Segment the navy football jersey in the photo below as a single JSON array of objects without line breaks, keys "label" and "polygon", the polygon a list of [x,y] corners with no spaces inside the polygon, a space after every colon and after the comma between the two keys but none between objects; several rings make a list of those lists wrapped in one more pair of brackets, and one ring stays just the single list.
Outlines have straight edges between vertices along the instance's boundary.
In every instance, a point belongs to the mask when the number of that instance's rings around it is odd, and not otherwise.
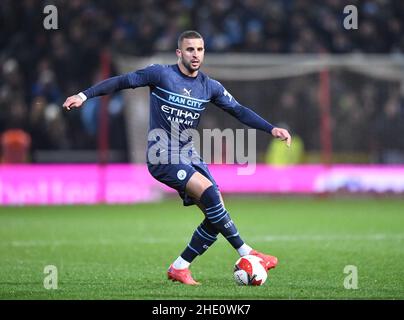
[{"label": "navy football jersey", "polygon": [[[208,77],[203,72],[199,71],[196,77],[190,77],[182,73],[177,65],[167,65],[153,64],[143,69],[106,80],[82,92],[89,98],[109,93],[121,89],[149,86],[150,90],[149,140],[148,147],[150,148],[157,143],[168,146],[168,150],[161,150],[169,154],[178,152],[182,147],[190,142],[181,139],[181,134],[188,129],[194,129],[198,126],[202,113],[210,102],[228,112],[245,124],[257,129],[263,130],[270,133],[273,127],[272,125],[252,111],[238,103],[233,97],[219,82]],[[172,143],[171,137],[178,137],[176,143]]]}]

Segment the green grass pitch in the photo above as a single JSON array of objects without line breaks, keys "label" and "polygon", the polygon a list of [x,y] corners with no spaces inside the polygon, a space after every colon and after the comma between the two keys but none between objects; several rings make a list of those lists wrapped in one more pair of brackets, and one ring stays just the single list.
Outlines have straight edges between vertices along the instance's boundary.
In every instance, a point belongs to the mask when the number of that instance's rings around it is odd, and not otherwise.
[{"label": "green grass pitch", "polygon": [[[279,258],[278,268],[270,271],[267,282],[262,287],[242,287],[235,284],[232,272],[234,262],[238,259],[238,255],[222,237],[202,256],[197,258],[191,268],[195,279],[202,282],[201,286],[191,287],[166,280],[166,271],[169,265],[182,251],[196,227],[203,218],[197,207],[185,208],[178,199],[166,200],[160,203],[119,206],[10,207],[0,207],[0,299],[242,299],[404,299],[404,199],[325,199],[303,198],[241,198],[225,197],[226,205],[244,240],[256,249],[275,255]],[[57,289],[51,290],[44,289],[44,268],[48,265],[56,265],[58,273]],[[351,275],[343,272],[346,265],[357,266],[358,289],[348,289],[344,288],[344,278]]]}]

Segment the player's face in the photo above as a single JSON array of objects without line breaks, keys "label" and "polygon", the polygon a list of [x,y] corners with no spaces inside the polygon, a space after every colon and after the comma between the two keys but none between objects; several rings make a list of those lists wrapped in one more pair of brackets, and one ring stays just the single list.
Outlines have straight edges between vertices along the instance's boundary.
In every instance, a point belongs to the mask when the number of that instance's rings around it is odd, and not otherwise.
[{"label": "player's face", "polygon": [[204,58],[204,43],[203,39],[183,39],[182,43],[180,48],[176,50],[177,55],[179,59],[179,61],[191,75],[196,73],[200,68]]}]

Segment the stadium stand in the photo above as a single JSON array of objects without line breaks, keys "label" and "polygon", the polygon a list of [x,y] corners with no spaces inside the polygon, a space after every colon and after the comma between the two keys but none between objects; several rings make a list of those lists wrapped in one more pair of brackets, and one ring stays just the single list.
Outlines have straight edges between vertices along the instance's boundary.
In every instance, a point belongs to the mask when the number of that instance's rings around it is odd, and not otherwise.
[{"label": "stadium stand", "polygon": [[[404,5],[403,1],[359,0],[342,1],[332,0],[308,2],[299,0],[276,1],[252,0],[241,1],[233,0],[202,1],[188,0],[91,1],[87,0],[55,1],[59,12],[59,30],[44,30],[42,21],[45,15],[40,9],[50,2],[29,0],[21,1],[3,0],[0,9],[0,133],[10,129],[21,129],[29,133],[32,139],[30,160],[34,162],[39,161],[38,150],[91,150],[97,148],[97,100],[80,112],[65,114],[59,109],[65,97],[89,86],[100,79],[99,69],[100,51],[106,47],[116,53],[137,56],[147,56],[162,52],[174,52],[177,35],[185,29],[196,29],[205,36],[207,51],[224,54],[231,52],[281,54],[352,53],[401,55],[404,50]],[[344,121],[346,130],[341,130],[333,137],[335,150],[341,152],[360,149],[374,155],[366,161],[381,162],[403,162],[403,131],[403,99],[398,86],[384,87],[374,80],[360,81],[354,88],[344,85],[345,78],[336,76],[332,85],[339,94],[332,96],[333,119]],[[278,114],[288,115],[279,120],[287,122],[304,140],[308,151],[315,149],[318,142],[299,121],[298,105],[304,100],[310,105],[312,81],[298,79],[293,82],[293,90],[273,97],[273,104],[278,108],[263,113],[278,120]],[[124,153],[115,161],[127,161],[127,152],[124,115],[125,100],[118,93],[109,103],[110,125],[110,148]],[[342,33],[343,9],[346,4],[357,5],[360,16],[360,29]],[[369,135],[373,138],[365,145],[360,142]],[[397,131],[380,129],[388,124]],[[113,67],[112,75],[118,71]]]}]

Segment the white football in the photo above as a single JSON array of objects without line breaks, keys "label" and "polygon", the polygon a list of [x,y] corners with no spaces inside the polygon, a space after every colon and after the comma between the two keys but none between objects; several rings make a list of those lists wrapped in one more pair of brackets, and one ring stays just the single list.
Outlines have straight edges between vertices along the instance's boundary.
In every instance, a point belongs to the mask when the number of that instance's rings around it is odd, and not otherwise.
[{"label": "white football", "polygon": [[236,282],[240,285],[256,286],[260,286],[264,284],[267,278],[267,271],[261,263],[262,259],[256,256],[251,255],[247,255],[242,257],[237,260],[234,266],[234,278]]}]

